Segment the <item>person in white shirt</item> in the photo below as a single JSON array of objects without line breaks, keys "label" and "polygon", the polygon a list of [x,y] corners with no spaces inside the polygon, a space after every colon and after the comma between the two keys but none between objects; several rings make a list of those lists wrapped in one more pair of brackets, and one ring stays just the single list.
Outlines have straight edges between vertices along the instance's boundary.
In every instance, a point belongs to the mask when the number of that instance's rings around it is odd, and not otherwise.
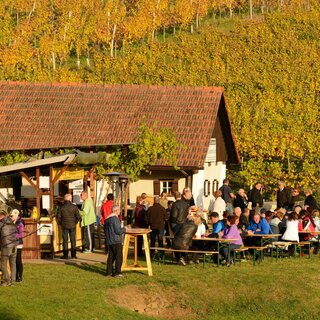
[{"label": "person in white shirt", "polygon": [[291,212],[289,215],[289,217],[286,224],[286,230],[283,235],[281,239],[287,241],[294,241],[299,242],[299,229],[298,231],[299,218],[298,214],[295,212]]},{"label": "person in white shirt", "polygon": [[224,201],[221,196],[222,196],[221,190],[220,192],[219,190],[214,193],[215,200],[212,212],[217,212],[219,215],[219,220],[222,220],[223,218],[223,214],[226,209],[226,205],[225,201]]}]

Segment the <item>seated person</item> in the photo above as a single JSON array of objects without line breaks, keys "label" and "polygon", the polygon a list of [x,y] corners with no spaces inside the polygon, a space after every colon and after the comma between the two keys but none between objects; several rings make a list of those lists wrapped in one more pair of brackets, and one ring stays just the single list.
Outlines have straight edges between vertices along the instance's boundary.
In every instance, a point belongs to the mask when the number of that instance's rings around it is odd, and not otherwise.
[{"label": "seated person", "polygon": [[299,221],[299,214],[294,211],[289,214],[286,224],[286,229],[282,237],[281,236],[281,240],[299,242],[299,227],[298,229]]},{"label": "seated person", "polygon": [[[286,225],[284,221],[283,220],[285,212],[284,212],[280,209],[276,211],[275,216],[270,222],[270,224],[271,230],[273,234],[281,234],[281,236],[279,236],[279,240],[280,240],[286,229]],[[278,241],[278,237],[274,239]]]},{"label": "seated person", "polygon": [[227,210],[223,212],[223,219],[221,220],[225,228],[226,225],[227,227],[227,219],[229,215],[230,217],[230,212]]},{"label": "seated person", "polygon": [[247,231],[247,235],[249,236],[245,240],[245,244],[248,246],[256,246],[260,245],[261,241],[261,239],[253,237],[249,237],[251,236],[249,235],[258,234],[267,234],[271,233],[271,230],[269,225],[265,219],[260,217],[259,213],[254,213],[253,217],[248,226]]},{"label": "seated person", "polygon": [[303,210],[300,212],[300,216],[301,220],[298,225],[299,231],[310,231],[310,233],[308,234],[301,234],[300,236],[300,240],[303,241],[311,241],[312,245],[310,249],[310,253],[318,252],[318,236],[316,232],[316,225],[311,215],[312,211],[311,209],[307,208],[307,210]]},{"label": "seated person", "polygon": [[[199,238],[204,238],[206,235],[207,225],[205,221],[202,217],[203,216],[201,212],[198,212],[194,214],[195,225],[196,223],[198,226],[197,231],[194,237]],[[192,250],[205,250],[205,241],[199,240],[197,240],[192,242]],[[192,259],[193,260],[189,260],[189,264],[193,264],[194,263],[199,264],[198,254],[193,254]],[[198,217],[200,217],[200,222],[198,225]]]},{"label": "seated person", "polygon": [[196,216],[201,218],[201,221],[199,225],[198,226],[197,233],[196,231],[195,237],[198,238],[205,237],[206,235],[206,231],[208,227],[207,226],[205,220],[202,219],[202,215],[201,212],[198,212],[194,214],[194,218]]},{"label": "seated person", "polygon": [[261,218],[259,214],[257,213],[256,212],[253,216],[253,217],[249,224],[247,229],[248,235],[253,234],[267,234],[271,233],[271,230],[269,225],[265,219],[266,218]]},{"label": "seated person", "polygon": [[240,216],[238,225],[238,229],[240,233],[242,238],[245,238],[246,236],[246,230],[249,224],[249,219],[250,211],[249,209],[245,209],[243,213]]},{"label": "seated person", "polygon": [[311,218],[312,217],[316,227],[316,231],[320,231],[320,225],[319,210],[315,209],[314,209],[311,214]]},{"label": "seated person", "polygon": [[212,225],[212,233],[207,235],[209,237],[214,238],[218,238],[219,236],[219,232],[223,231],[224,227],[223,221],[219,220],[219,215],[217,212],[213,212],[209,214],[209,218],[211,219]]},{"label": "seated person", "polygon": [[233,263],[233,261],[230,257],[231,251],[232,253],[235,249],[240,248],[243,244],[243,242],[239,232],[237,226],[239,222],[239,217],[235,215],[231,216],[229,216],[227,222],[227,227],[222,231],[221,236],[222,238],[227,239],[237,239],[233,241],[232,241],[228,247],[224,247],[220,252],[227,262],[227,266],[231,266],[229,265]]},{"label": "seated person", "polygon": [[310,214],[307,210],[301,210],[300,214],[300,218],[301,220],[299,223],[299,231],[310,231],[310,234],[304,234],[300,236],[302,238],[299,240],[304,241],[308,241],[310,237],[311,242],[312,241],[317,241],[317,234],[315,233],[316,229],[316,226]]},{"label": "seated person", "polygon": [[[198,224],[199,226],[201,222],[201,217],[196,215],[192,216],[188,214],[187,219],[184,223],[182,223],[178,231],[174,236],[172,248],[174,249],[183,250],[188,250],[192,243],[192,239],[196,233],[198,228]],[[179,265],[181,265],[185,266],[186,264],[185,260],[186,254],[184,253],[175,253],[175,255]]]}]

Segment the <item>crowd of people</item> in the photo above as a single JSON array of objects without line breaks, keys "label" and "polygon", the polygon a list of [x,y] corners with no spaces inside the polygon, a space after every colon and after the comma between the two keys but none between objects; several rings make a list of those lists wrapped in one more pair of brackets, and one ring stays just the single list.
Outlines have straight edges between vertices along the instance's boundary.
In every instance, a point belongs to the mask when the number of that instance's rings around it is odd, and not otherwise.
[{"label": "crowd of people", "polygon": [[[160,247],[166,246],[182,250],[217,250],[215,241],[206,241],[205,238],[217,238],[232,239],[229,246],[224,247],[220,252],[225,261],[226,265],[232,265],[231,252],[244,245],[253,246],[257,244],[253,234],[275,234],[275,239],[290,242],[298,242],[302,240],[311,240],[312,244],[311,252],[319,253],[319,244],[317,231],[320,231],[320,220],[318,204],[310,189],[304,190],[305,197],[303,206],[297,204],[301,199],[301,190],[297,188],[292,189],[286,188],[284,182],[279,181],[277,195],[277,208],[273,210],[267,210],[263,207],[262,184],[257,182],[247,194],[243,188],[234,193],[229,185],[229,180],[225,179],[221,188],[214,193],[215,201],[207,219],[204,216],[202,210],[197,210],[190,188],[184,188],[182,192],[174,192],[175,201],[169,200],[166,191],[154,198],[154,202],[151,206],[145,193],[138,197],[134,212],[134,228],[151,228],[150,245],[153,249],[156,244]],[[70,238],[71,248],[71,258],[76,259],[76,226],[80,221],[82,234],[82,253],[94,252],[94,228],[96,221],[96,217],[93,203],[87,192],[83,191],[80,196],[83,201],[81,211],[72,202],[72,195],[67,193],[64,197],[64,203],[59,209],[57,215],[57,222],[61,226],[63,242],[63,252],[62,259],[68,259],[68,243]],[[2,285],[11,286],[15,282],[23,281],[23,267],[21,251],[23,246],[24,226],[19,210],[15,209],[10,211],[2,204],[0,210],[1,266],[4,281]],[[123,235],[128,227],[123,227],[119,218],[120,214],[120,207],[114,203],[113,194],[108,194],[100,212],[100,223],[104,226],[106,254],[108,253],[106,276],[121,277]],[[194,252],[190,257],[185,253],[181,252],[176,254],[177,264],[182,265],[199,263],[198,255]],[[138,255],[143,256],[142,237],[138,237]],[[155,249],[150,252],[152,260],[155,256]],[[192,241],[195,237],[205,239],[201,241]],[[309,232],[298,234],[303,230]],[[9,273],[8,264],[10,265],[11,274]],[[158,253],[160,260],[162,253]]]},{"label": "crowd of people", "polygon": [[[277,208],[273,210],[267,210],[263,207],[262,184],[258,182],[247,194],[243,188],[239,189],[237,193],[233,192],[229,185],[229,180],[225,179],[220,189],[214,193],[215,200],[212,210],[209,214],[209,220],[205,220],[201,211],[191,212],[196,209],[190,188],[184,188],[182,193],[174,192],[175,201],[168,201],[167,195],[164,191],[160,197],[155,197],[153,207],[142,197],[138,197],[135,212],[135,222],[134,226],[143,228],[148,227],[152,230],[150,235],[151,247],[155,247],[156,241],[161,248],[164,244],[164,235],[166,235],[165,240],[167,246],[176,249],[186,250],[190,249],[197,250],[216,250],[216,242],[208,241],[191,241],[196,237],[208,237],[232,239],[230,245],[222,249],[220,253],[228,265],[233,263],[230,253],[235,249],[244,246],[257,246],[259,240],[251,235],[258,234],[276,234],[274,240],[297,242],[310,239],[312,244],[311,252],[318,253],[318,237],[315,231],[320,231],[319,207],[309,188],[305,190],[304,206],[296,204],[301,200],[301,188],[288,189],[283,181],[279,181],[277,195]],[[190,257],[183,253],[177,253],[176,258],[179,265],[199,263],[196,253]],[[142,255],[142,241],[139,245],[138,253]],[[154,258],[155,252],[151,249],[151,258]],[[301,235],[298,231],[310,231]],[[161,260],[161,250],[158,254]],[[210,224],[212,229],[208,230]]]}]

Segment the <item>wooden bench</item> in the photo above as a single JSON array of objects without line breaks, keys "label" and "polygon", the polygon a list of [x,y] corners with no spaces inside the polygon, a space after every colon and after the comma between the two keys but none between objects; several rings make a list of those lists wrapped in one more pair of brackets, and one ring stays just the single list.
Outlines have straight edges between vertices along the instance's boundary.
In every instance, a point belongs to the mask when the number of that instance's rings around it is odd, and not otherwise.
[{"label": "wooden bench", "polygon": [[276,262],[280,256],[280,254],[281,252],[283,256],[285,251],[291,244],[292,246],[292,243],[287,241],[275,241],[268,245],[268,246],[271,250],[271,257],[273,257],[273,252],[275,248],[276,250]]},{"label": "wooden bench", "polygon": [[[269,248],[266,246],[246,246],[242,248],[244,248],[248,250],[253,250],[253,262],[254,266],[257,260],[260,264],[262,262],[263,256],[264,255],[260,254],[257,253],[261,252],[259,253],[264,252],[262,251]],[[258,257],[260,259],[255,259]]]},{"label": "wooden bench", "polygon": [[[161,251],[164,252],[164,256],[163,263],[165,260],[165,254],[166,252],[170,252],[172,255],[172,264],[173,262],[173,253],[177,252],[178,253],[183,253],[198,254],[203,255],[203,266],[204,268],[206,255],[210,255],[217,254],[217,255],[220,253],[217,251],[207,251],[191,250],[187,249],[183,250],[170,248],[160,247],[150,247],[151,250],[156,250],[157,252]],[[218,266],[220,261],[218,256]],[[160,260],[158,257],[158,262],[160,262]]]},{"label": "wooden bench", "polygon": [[302,254],[302,248],[306,246],[307,246],[308,251],[308,255],[310,259],[311,257],[310,251],[311,249],[311,242],[309,241],[303,241],[299,242],[292,242],[292,243],[294,246],[295,253],[298,248],[299,252],[299,256],[303,255]]},{"label": "wooden bench", "polygon": [[233,258],[234,264],[236,264],[237,256],[238,254],[240,257],[238,261],[241,262],[241,253],[248,251],[248,248],[246,247],[243,247],[235,249],[233,251]]}]

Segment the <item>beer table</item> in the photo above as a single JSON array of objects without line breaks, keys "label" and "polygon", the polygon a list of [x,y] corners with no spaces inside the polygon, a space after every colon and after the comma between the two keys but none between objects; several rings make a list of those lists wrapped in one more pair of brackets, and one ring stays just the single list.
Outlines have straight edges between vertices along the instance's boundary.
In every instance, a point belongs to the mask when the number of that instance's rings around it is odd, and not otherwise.
[{"label": "beer table", "polygon": [[[217,244],[217,250],[218,252],[225,247],[229,248],[228,253],[228,261],[230,258],[230,245],[232,242],[237,240],[238,239],[226,238],[220,238],[202,237],[195,237],[191,239],[194,241],[207,241],[216,242]],[[220,264],[220,262],[219,253],[218,255],[217,266],[221,265]]]},{"label": "beer table", "polygon": [[[149,276],[153,275],[152,271],[152,267],[151,263],[149,246],[148,239],[148,233],[152,232],[150,229],[138,228],[127,228],[125,233],[123,251],[123,258],[122,271],[147,271]],[[141,266],[138,263],[138,244],[137,240],[138,236],[142,236],[144,245],[146,261],[147,263],[147,267]],[[128,265],[127,260],[130,240],[132,237],[134,240],[134,261],[133,265]]]}]

